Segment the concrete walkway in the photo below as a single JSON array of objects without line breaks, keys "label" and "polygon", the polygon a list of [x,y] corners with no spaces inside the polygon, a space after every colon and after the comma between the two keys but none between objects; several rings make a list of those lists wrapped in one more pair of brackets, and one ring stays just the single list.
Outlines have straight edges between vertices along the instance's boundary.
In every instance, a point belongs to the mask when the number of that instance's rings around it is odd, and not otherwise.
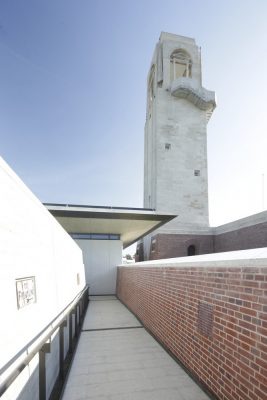
[{"label": "concrete walkway", "polygon": [[105,400],[208,400],[209,398],[184,371],[147,332],[133,315],[114,296],[91,296],[87,313],[75,356],[62,398],[64,400],[82,400],[86,399]]}]

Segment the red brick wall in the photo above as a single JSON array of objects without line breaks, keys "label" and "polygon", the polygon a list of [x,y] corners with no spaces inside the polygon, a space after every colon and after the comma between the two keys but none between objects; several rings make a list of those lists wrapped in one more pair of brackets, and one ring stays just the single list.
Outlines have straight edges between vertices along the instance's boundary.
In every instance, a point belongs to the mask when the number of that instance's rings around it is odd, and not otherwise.
[{"label": "red brick wall", "polygon": [[[218,267],[206,266],[190,267],[186,266],[172,267],[149,267],[141,266],[118,267],[117,290],[117,295],[142,321],[145,327],[153,333],[184,365],[188,369],[220,399],[229,400],[267,400],[267,267],[236,267],[222,266]],[[205,312],[209,326],[205,324]]]},{"label": "red brick wall", "polygon": [[267,245],[267,223],[260,223],[262,224],[257,224],[247,227],[242,228],[228,232],[220,234],[214,235],[214,246],[215,252],[219,252],[239,250],[266,247]]},{"label": "red brick wall", "polygon": [[187,256],[187,250],[190,245],[194,245],[196,250],[196,254],[204,254],[213,253],[214,251],[213,237],[212,235],[174,234],[158,234],[153,237],[155,241],[154,250],[150,252],[150,259],[160,259],[176,257],[180,257]]},{"label": "red brick wall", "polygon": [[[267,222],[265,222],[223,233],[212,235],[175,234],[156,234],[151,240],[155,239],[154,248],[150,253],[149,259],[162,259],[174,257],[180,257],[187,256],[187,249],[191,244],[195,246],[196,250],[196,254],[206,254],[210,253],[231,251],[267,247]],[[143,245],[141,241],[138,245],[139,251],[136,261],[144,261]]]}]

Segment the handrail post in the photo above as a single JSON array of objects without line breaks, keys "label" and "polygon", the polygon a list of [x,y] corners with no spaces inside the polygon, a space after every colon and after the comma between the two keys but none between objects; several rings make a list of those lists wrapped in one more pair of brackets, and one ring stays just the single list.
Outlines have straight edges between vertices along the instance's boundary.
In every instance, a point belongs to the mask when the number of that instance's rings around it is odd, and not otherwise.
[{"label": "handrail post", "polygon": [[78,335],[78,305],[76,305],[75,308],[75,336],[77,339]]},{"label": "handrail post", "polygon": [[79,306],[79,324],[80,328],[82,324],[82,317],[83,313],[82,306],[82,299],[81,299],[78,304]]},{"label": "handrail post", "polygon": [[39,400],[46,400],[46,353],[50,353],[51,349],[51,342],[46,342],[39,351]]},{"label": "handrail post", "polygon": [[64,357],[64,327],[68,326],[67,325],[67,320],[64,320],[59,329],[59,376],[62,381],[64,378]]},{"label": "handrail post", "polygon": [[72,318],[73,314],[73,310],[71,310],[71,312],[69,314],[69,353],[71,354],[73,351],[73,316]]}]

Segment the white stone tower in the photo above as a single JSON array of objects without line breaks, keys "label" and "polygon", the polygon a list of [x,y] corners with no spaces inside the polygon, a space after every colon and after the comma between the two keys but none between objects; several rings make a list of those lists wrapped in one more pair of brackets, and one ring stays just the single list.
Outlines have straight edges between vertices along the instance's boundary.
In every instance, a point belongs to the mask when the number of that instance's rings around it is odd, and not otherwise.
[{"label": "white stone tower", "polygon": [[158,232],[168,234],[207,233],[209,225],[208,204],[207,149],[207,123],[216,105],[215,100],[215,93],[202,88],[201,55],[200,50],[194,39],[162,32],[154,53],[148,77],[147,100],[147,108],[145,130],[144,207],[153,208],[159,212],[166,212],[179,215],[174,220],[163,227]]}]

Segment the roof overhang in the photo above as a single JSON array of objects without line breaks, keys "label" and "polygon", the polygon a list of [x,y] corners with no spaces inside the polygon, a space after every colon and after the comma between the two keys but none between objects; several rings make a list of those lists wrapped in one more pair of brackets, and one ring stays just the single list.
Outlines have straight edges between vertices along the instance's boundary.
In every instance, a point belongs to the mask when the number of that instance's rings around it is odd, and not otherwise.
[{"label": "roof overhang", "polygon": [[159,214],[151,209],[110,207],[57,204],[43,203],[49,211],[69,234],[118,234],[123,244],[124,249],[171,220],[177,215],[169,214]]}]

